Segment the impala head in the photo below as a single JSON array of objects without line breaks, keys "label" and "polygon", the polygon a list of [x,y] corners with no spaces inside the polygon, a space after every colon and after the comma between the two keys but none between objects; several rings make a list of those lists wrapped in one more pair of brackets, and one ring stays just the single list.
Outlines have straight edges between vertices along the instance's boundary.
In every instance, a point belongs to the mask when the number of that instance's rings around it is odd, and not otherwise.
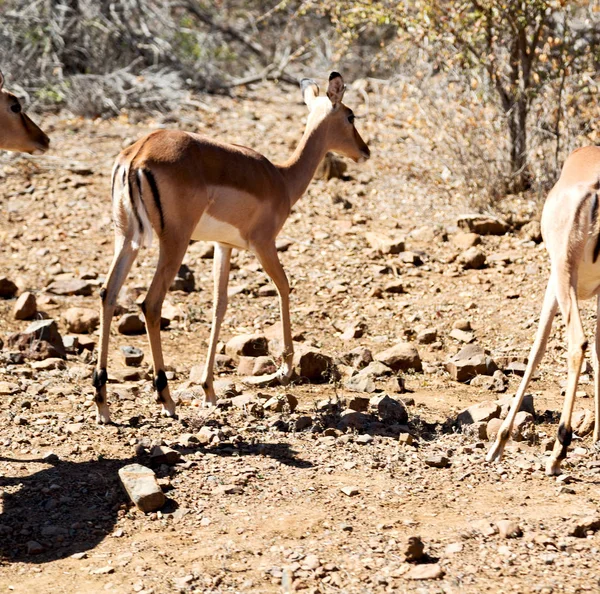
[{"label": "impala head", "polygon": [[370,150],[356,129],[354,123],[355,117],[353,111],[341,102],[346,88],[341,75],[336,72],[331,72],[326,97],[319,97],[319,89],[315,81],[311,79],[303,79],[300,84],[304,100],[310,112],[306,129],[314,129],[321,126],[325,126],[329,148],[357,162],[366,161],[370,156]]},{"label": "impala head", "polygon": [[3,88],[4,78],[0,71],[0,149],[14,151],[24,152],[32,154],[41,154],[48,149],[50,141],[48,137],[22,110],[21,104],[18,98]]}]

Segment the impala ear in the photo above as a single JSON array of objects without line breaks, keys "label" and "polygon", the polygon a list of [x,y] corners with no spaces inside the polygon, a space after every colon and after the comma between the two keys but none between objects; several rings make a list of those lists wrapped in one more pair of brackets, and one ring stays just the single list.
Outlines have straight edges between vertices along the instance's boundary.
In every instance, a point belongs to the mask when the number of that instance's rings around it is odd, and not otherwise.
[{"label": "impala ear", "polygon": [[4,74],[3,76],[1,69],[0,72],[0,90],[2,90],[4,83]]},{"label": "impala ear", "polygon": [[329,77],[329,87],[328,85],[327,95],[334,107],[342,101],[344,93],[346,89],[342,76],[337,72],[332,72]]},{"label": "impala ear", "polygon": [[318,86],[314,80],[305,78],[300,81],[300,86],[303,98],[304,101],[310,111],[315,98],[319,96],[319,90]]}]

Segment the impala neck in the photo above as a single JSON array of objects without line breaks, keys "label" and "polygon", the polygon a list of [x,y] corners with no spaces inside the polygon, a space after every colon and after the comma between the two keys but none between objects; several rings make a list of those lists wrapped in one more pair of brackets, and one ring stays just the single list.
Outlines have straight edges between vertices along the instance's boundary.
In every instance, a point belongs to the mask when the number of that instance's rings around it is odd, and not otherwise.
[{"label": "impala neck", "polygon": [[315,173],[317,168],[327,152],[326,135],[326,125],[321,124],[313,128],[307,128],[293,154],[285,163],[277,166],[285,179],[292,207],[304,193]]}]

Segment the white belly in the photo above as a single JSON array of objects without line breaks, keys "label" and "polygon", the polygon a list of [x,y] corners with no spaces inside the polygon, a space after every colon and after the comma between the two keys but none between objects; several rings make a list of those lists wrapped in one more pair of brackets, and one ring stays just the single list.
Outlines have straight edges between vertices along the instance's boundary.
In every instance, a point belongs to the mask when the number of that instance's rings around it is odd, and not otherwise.
[{"label": "white belly", "polygon": [[201,218],[192,235],[191,239],[201,241],[208,241],[222,243],[240,249],[248,249],[248,242],[243,238],[238,228],[228,223],[219,220],[205,213]]}]

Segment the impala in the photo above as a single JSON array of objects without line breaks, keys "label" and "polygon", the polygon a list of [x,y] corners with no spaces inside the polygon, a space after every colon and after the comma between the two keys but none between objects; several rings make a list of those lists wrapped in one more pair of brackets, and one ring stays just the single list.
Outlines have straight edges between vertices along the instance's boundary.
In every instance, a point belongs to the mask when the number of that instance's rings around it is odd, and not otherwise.
[{"label": "impala", "polygon": [[35,154],[40,154],[48,150],[50,139],[23,111],[18,98],[3,88],[4,82],[4,76],[0,70],[0,149]]},{"label": "impala", "polygon": [[592,360],[595,373],[595,426],[593,435],[594,443],[600,438],[600,368],[599,364],[600,336],[600,243],[599,191],[600,187],[600,147],[589,146],[576,150],[566,159],[559,179],[549,194],[543,209],[541,225],[545,245],[550,257],[551,270],[535,339],[529,356],[526,370],[507,417],[500,428],[494,444],[487,456],[488,461],[500,459],[530,380],[544,353],[554,317],[559,307],[566,324],[568,355],[568,372],[564,403],[559,425],[557,439],[546,467],[546,475],[560,475],[560,467],[572,439],[571,420],[578,381],[588,343],[584,334],[577,299],[596,298],[597,311],[595,345],[592,351]]},{"label": "impala", "polygon": [[159,255],[157,268],[142,306],[153,360],[154,386],[164,416],[175,415],[175,404],[170,395],[165,373],[160,336],[160,316],[164,297],[180,265],[191,239],[214,242],[214,300],[211,332],[202,381],[206,404],[214,406],[216,399],[213,384],[213,371],[216,346],[221,324],[227,305],[227,288],[232,248],[250,250],[256,254],[264,270],[273,281],[278,291],[284,344],[281,366],[276,373],[258,379],[255,383],[289,382],[292,372],[293,347],[289,311],[289,283],[276,251],[275,241],[292,208],[305,191],[322,159],[328,151],[335,151],[358,162],[369,159],[370,151],[354,126],[354,114],[342,101],[345,89],[341,74],[334,72],[330,75],[326,97],[319,97],[319,90],[314,80],[304,79],[300,83],[304,101],[309,110],[305,131],[296,149],[288,160],[278,166],[252,149],[207,138],[197,134],[173,130],[162,130],[151,133],[124,150],[117,158],[112,173],[112,192],[115,239],[115,254],[104,286],[101,291],[101,339],[97,365],[93,376],[98,423],[110,423],[109,407],[106,400],[107,356],[110,326],[119,292],[141,246],[150,245],[153,229],[159,239]]}]

